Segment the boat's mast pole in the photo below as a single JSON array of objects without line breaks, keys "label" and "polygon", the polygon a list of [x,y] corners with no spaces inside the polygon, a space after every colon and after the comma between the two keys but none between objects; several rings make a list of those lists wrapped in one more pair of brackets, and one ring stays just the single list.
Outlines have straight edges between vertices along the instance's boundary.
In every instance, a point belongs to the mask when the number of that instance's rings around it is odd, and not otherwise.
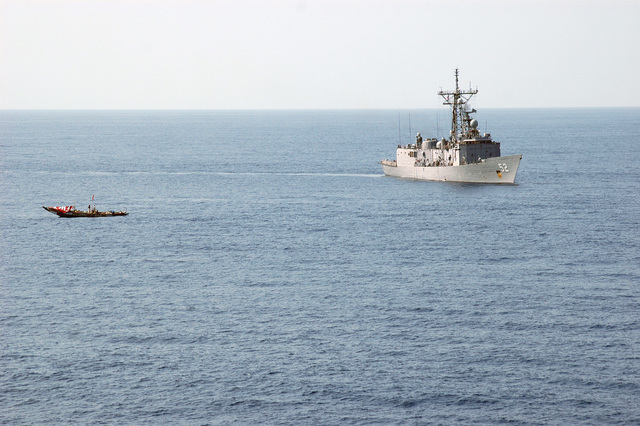
[{"label": "boat's mast pole", "polygon": [[454,143],[457,141],[458,127],[458,111],[459,97],[460,97],[458,80],[459,72],[457,68],[456,68],[455,72],[456,86],[454,94],[453,106],[452,123],[452,129],[451,142]]},{"label": "boat's mast pole", "polygon": [[[459,133],[461,133],[463,140],[468,130],[465,125],[463,115],[463,107],[473,95],[477,93],[477,90],[461,91],[459,87],[459,74],[458,69],[455,70],[456,86],[455,91],[441,91],[437,93],[445,99],[444,105],[450,105],[452,108],[451,140],[452,143],[460,142],[458,139]],[[463,95],[471,95],[467,98],[463,97]]]},{"label": "boat's mast pole", "polygon": [[437,93],[445,99],[444,105],[450,105],[452,109],[451,134],[450,139],[453,144],[457,140],[458,114],[460,93],[459,89],[458,80],[458,68],[455,71],[456,84],[456,88],[454,92],[441,90]]}]

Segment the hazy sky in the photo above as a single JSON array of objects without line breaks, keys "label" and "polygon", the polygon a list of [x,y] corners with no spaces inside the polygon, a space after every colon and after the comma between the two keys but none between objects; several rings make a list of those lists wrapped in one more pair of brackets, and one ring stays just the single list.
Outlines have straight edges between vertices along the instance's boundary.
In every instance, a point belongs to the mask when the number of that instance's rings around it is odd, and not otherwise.
[{"label": "hazy sky", "polygon": [[63,1],[49,0],[0,0],[0,108],[141,108],[145,109],[222,108],[432,108],[440,106],[437,90],[452,88],[454,68],[460,68],[462,86],[479,86],[478,107],[527,107],[640,106],[640,0],[432,0],[230,0],[226,1],[92,0]]}]

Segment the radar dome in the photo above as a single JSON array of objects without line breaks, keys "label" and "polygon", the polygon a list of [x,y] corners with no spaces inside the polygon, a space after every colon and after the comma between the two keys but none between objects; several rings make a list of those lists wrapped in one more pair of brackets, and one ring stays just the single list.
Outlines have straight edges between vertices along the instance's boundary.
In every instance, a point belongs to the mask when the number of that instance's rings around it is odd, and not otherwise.
[{"label": "radar dome", "polygon": [[478,127],[478,121],[476,119],[472,119],[470,122],[470,127],[474,129]]}]

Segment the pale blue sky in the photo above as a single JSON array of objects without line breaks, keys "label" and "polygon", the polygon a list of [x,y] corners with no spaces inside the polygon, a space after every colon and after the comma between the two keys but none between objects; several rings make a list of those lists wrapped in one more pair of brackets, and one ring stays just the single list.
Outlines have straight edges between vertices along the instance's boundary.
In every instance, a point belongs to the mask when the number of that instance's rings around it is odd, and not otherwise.
[{"label": "pale blue sky", "polygon": [[106,0],[0,0],[0,108],[59,108],[66,109],[107,108],[179,109],[188,108],[218,109],[231,108],[433,108],[441,105],[436,90],[452,88],[454,68],[460,68],[462,86],[478,86],[477,107],[553,107],[640,106],[640,0],[433,0],[275,0],[269,1],[247,0],[212,1]]}]

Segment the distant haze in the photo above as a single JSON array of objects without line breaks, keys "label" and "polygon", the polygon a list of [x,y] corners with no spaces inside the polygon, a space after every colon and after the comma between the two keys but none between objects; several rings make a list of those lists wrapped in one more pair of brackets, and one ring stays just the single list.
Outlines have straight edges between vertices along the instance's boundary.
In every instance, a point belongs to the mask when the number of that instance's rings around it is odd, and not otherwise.
[{"label": "distant haze", "polygon": [[640,56],[637,49],[640,42],[640,0],[577,1],[549,0],[500,1],[312,0],[155,1],[151,0],[106,1],[0,0],[0,109],[197,109],[390,108],[434,108],[440,105],[436,91],[454,86],[454,68],[460,68],[460,85],[478,87],[478,107],[583,107],[640,106]]}]

